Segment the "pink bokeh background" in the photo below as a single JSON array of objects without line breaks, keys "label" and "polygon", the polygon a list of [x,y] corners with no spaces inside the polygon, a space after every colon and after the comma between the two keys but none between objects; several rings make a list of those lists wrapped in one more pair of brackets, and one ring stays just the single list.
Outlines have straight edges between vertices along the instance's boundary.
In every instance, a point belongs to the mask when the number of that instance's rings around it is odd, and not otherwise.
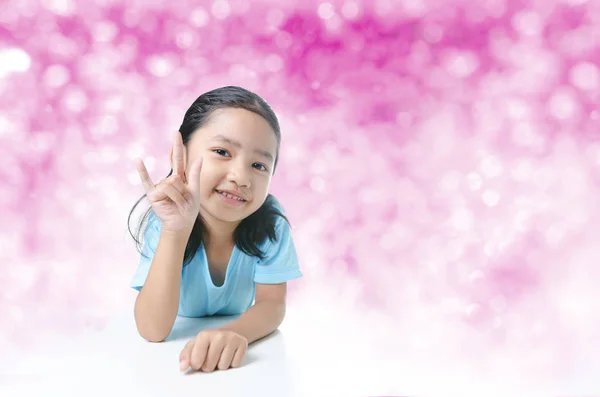
[{"label": "pink bokeh background", "polygon": [[290,216],[305,278],[291,286],[290,300],[300,301],[320,287],[356,306],[358,313],[377,313],[385,322],[385,348],[415,353],[435,350],[449,362],[460,360],[476,367],[517,366],[532,375],[567,377],[584,373],[600,363],[600,206],[600,2],[589,0],[486,1],[432,0],[295,2],[227,0],[190,2],[134,1],[3,1],[0,18],[0,349],[33,349],[54,333],[68,334],[102,326],[116,312],[131,310],[133,292],[127,287],[139,258],[126,229],[126,215],[142,192],[132,159],[143,156],[153,178],[167,175],[171,133],[180,125],[185,110],[199,94],[222,85],[239,85],[256,92],[270,103],[280,118],[283,137],[281,157],[272,189]]}]

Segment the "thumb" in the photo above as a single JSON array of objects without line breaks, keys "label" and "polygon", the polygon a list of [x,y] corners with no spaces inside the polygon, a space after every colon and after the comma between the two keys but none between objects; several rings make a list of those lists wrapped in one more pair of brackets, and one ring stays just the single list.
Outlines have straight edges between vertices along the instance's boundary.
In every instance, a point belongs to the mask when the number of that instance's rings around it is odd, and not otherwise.
[{"label": "thumb", "polygon": [[188,183],[190,187],[193,192],[197,192],[200,185],[200,177],[202,166],[203,159],[202,157],[196,160],[195,160],[190,169],[190,174],[188,179]]}]

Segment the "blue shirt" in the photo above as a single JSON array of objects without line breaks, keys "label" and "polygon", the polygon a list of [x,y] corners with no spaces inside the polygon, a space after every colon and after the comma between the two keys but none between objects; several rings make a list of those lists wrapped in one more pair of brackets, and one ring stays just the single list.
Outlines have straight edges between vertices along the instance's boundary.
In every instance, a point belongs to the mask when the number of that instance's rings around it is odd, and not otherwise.
[{"label": "blue shirt", "polygon": [[[298,260],[289,225],[283,218],[277,217],[275,229],[277,238],[274,242],[267,238],[258,248],[265,254],[263,259],[247,255],[236,246],[234,246],[227,268],[223,285],[215,286],[210,275],[204,244],[201,245],[196,254],[188,264],[183,266],[180,287],[180,295],[178,315],[188,317],[200,317],[216,315],[232,315],[244,313],[254,303],[256,283],[267,284],[277,284],[301,277]],[[139,291],[144,284],[160,237],[161,220],[152,213],[145,231],[141,257],[135,274],[130,284],[131,287]]]}]

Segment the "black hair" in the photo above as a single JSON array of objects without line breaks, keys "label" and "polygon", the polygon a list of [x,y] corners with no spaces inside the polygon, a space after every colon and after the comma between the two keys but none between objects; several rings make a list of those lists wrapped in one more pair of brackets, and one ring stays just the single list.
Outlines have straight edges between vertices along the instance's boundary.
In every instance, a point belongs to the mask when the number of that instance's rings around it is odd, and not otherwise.
[{"label": "black hair", "polygon": [[[277,144],[273,172],[274,173],[278,161],[281,136],[278,119],[269,105],[258,95],[241,87],[233,86],[226,86],[204,93],[195,100],[186,112],[179,131],[182,135],[183,144],[186,145],[195,131],[209,123],[214,112],[219,109],[232,108],[244,109],[259,115],[267,121],[275,133]],[[264,255],[258,246],[267,239],[276,240],[276,233],[275,228],[277,217],[281,217],[289,223],[288,219],[277,207],[277,200],[269,193],[262,206],[252,214],[241,221],[234,231],[234,240],[237,247],[245,254],[263,259]],[[183,264],[188,264],[192,259],[203,242],[203,238],[205,227],[200,214],[196,219],[185,250]],[[136,207],[146,197],[145,193],[134,205],[128,216],[128,229],[137,246],[138,251],[142,254],[142,238],[149,224],[148,220],[153,213],[152,206],[141,216],[136,233],[131,232],[130,224],[132,215]],[[167,177],[173,173],[172,168]]]}]

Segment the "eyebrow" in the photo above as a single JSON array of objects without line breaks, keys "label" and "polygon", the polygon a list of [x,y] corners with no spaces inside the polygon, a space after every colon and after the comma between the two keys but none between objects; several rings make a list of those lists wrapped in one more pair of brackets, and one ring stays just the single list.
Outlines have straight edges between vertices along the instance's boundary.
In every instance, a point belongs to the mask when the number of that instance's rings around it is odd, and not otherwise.
[{"label": "eyebrow", "polygon": [[[215,137],[211,138],[211,141],[216,141],[225,142],[230,144],[240,149],[242,148],[242,144],[239,142],[230,138],[226,137],[223,135],[216,135]],[[274,157],[270,152],[263,150],[259,149],[255,149],[254,151],[255,153],[272,161],[274,161]]]}]

